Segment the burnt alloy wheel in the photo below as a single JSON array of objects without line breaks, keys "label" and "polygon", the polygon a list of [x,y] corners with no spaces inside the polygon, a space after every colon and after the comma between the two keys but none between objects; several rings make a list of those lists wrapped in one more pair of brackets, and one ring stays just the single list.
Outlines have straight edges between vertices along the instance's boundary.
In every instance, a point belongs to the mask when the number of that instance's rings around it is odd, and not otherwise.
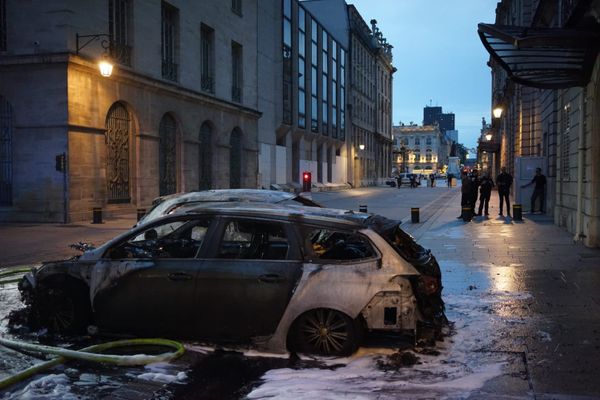
[{"label": "burnt alloy wheel", "polygon": [[66,334],[83,333],[90,321],[91,315],[91,309],[89,305],[89,300],[86,289],[83,285],[69,282],[61,284],[53,284],[44,288],[42,292],[37,295],[34,308],[37,310],[37,318],[40,324],[45,327],[52,333]]},{"label": "burnt alloy wheel", "polygon": [[321,308],[306,312],[299,317],[293,324],[290,334],[291,341],[290,346],[292,351],[324,355],[344,356],[352,354],[357,348],[360,335],[360,327],[358,323],[345,314],[335,310],[329,309]]}]

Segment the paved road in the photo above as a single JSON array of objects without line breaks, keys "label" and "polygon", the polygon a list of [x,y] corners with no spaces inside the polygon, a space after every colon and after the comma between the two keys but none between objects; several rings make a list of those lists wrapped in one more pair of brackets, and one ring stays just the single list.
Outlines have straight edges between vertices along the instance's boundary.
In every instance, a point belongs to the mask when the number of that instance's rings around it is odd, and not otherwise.
[{"label": "paved road", "polygon": [[[174,398],[181,399],[236,398],[247,395],[252,398],[337,398],[393,399],[404,398],[583,399],[600,399],[600,290],[600,250],[586,248],[575,242],[546,215],[525,216],[523,223],[497,217],[496,193],[492,194],[491,219],[477,218],[469,224],[457,219],[460,193],[457,188],[401,188],[379,187],[340,192],[314,193],[312,198],[326,205],[357,210],[359,205],[367,204],[369,211],[403,220],[403,227],[435,254],[442,268],[447,313],[454,325],[454,333],[443,343],[439,343],[440,355],[417,354],[421,364],[384,372],[372,366],[387,362],[386,353],[373,348],[365,348],[351,359],[339,360],[324,367],[319,361],[250,357],[234,352],[193,351],[174,368],[185,368],[189,378],[185,384],[163,386],[154,382],[145,383],[135,379],[142,371],[134,371],[115,383],[123,385],[113,389],[105,383],[103,393],[116,398]],[[66,246],[73,241],[86,240],[98,243],[134,225],[132,220],[109,221],[102,225],[80,224],[71,226],[41,225],[0,225],[0,265],[21,264],[73,253]],[[410,207],[420,207],[422,223],[410,224]],[[5,306],[15,294],[0,290],[0,303]],[[80,388],[90,380],[74,373]],[[6,306],[0,310],[1,329],[5,325]],[[109,372],[102,370],[92,376],[112,376]],[[21,366],[28,363],[21,357],[15,357]],[[0,373],[9,364],[0,362]]]},{"label": "paved road", "polygon": [[[470,298],[475,308],[483,306],[493,323],[491,332],[479,332],[494,338],[475,350],[482,355],[504,354],[510,365],[508,372],[488,382],[485,387],[473,394],[473,399],[480,396],[500,398],[507,396],[543,399],[600,398],[600,259],[600,249],[590,249],[573,242],[571,235],[554,225],[552,218],[544,215],[525,215],[522,223],[498,217],[497,194],[493,193],[491,201],[490,218],[478,217],[468,224],[458,219],[460,199],[459,189],[438,188],[398,189],[379,188],[366,190],[365,195],[357,196],[353,193],[315,194],[314,199],[327,205],[336,203],[351,206],[351,202],[371,202],[373,211],[392,217],[395,211],[404,222],[403,227],[436,255],[444,273],[445,297],[451,312],[455,304]],[[421,224],[412,224],[407,221],[410,207],[421,206],[426,210]],[[453,315],[461,319],[460,311]]]}]

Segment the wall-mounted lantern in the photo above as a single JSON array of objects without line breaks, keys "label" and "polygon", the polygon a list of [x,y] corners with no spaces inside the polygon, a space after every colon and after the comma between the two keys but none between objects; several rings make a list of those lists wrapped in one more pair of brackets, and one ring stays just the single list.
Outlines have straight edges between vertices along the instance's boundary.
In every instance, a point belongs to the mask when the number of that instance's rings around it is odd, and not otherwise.
[{"label": "wall-mounted lantern", "polygon": [[[76,34],[76,54],[79,55],[79,52],[89,44],[94,41],[100,40],[102,38],[107,38],[101,40],[100,44],[104,51],[102,58],[98,65],[100,72],[103,77],[109,77],[112,75],[113,65],[109,56],[108,51],[110,48],[112,40],[112,36],[109,34],[104,34],[82,35]],[[80,45],[80,39],[87,39],[84,43]]]},{"label": "wall-mounted lantern", "polygon": [[503,108],[499,106],[495,107],[492,112],[494,113],[493,114],[494,118],[501,118],[503,112]]}]

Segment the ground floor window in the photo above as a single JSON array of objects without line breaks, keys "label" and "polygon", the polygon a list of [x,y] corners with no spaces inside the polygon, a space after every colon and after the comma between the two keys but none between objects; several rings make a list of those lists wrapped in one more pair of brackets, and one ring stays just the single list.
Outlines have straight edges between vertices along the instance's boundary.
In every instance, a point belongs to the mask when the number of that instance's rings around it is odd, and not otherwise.
[{"label": "ground floor window", "polygon": [[124,105],[117,103],[111,107],[108,113],[106,123],[106,143],[107,157],[106,155],[107,201],[110,203],[126,203],[130,202],[130,189],[129,185],[130,179],[130,132],[131,120],[128,112]]}]

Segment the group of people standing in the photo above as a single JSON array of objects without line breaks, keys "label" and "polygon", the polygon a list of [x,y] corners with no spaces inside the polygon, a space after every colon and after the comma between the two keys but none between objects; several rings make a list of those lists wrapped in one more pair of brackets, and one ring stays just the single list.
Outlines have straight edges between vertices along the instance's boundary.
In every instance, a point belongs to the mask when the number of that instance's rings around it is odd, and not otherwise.
[{"label": "group of people standing", "polygon": [[[458,219],[470,220],[473,215],[481,216],[483,212],[486,216],[489,215],[489,202],[494,182],[487,172],[480,178],[476,169],[469,173],[464,171],[462,174],[461,202],[462,212]],[[497,177],[496,182],[499,198],[499,215],[504,217],[504,203],[506,206],[506,215],[511,218],[510,207],[510,191],[513,181],[512,175],[508,173],[506,167],[502,167],[501,172]],[[536,168],[536,173],[531,182],[521,186],[523,188],[535,184],[534,190],[531,199],[531,212],[535,214],[535,202],[539,197],[540,203],[540,213],[544,213],[544,197],[546,181],[546,177],[541,173],[541,168]],[[478,212],[475,214],[475,207],[479,196],[479,205]]]},{"label": "group of people standing", "polygon": [[[487,217],[489,214],[489,202],[491,195],[492,188],[494,187],[494,182],[487,172],[480,178],[476,169],[468,174],[465,170],[461,175],[462,186],[461,189],[461,202],[462,212],[458,219],[470,220],[473,215],[482,215],[483,211]],[[476,214],[475,209],[478,196],[479,198],[479,206],[478,211]]]}]

